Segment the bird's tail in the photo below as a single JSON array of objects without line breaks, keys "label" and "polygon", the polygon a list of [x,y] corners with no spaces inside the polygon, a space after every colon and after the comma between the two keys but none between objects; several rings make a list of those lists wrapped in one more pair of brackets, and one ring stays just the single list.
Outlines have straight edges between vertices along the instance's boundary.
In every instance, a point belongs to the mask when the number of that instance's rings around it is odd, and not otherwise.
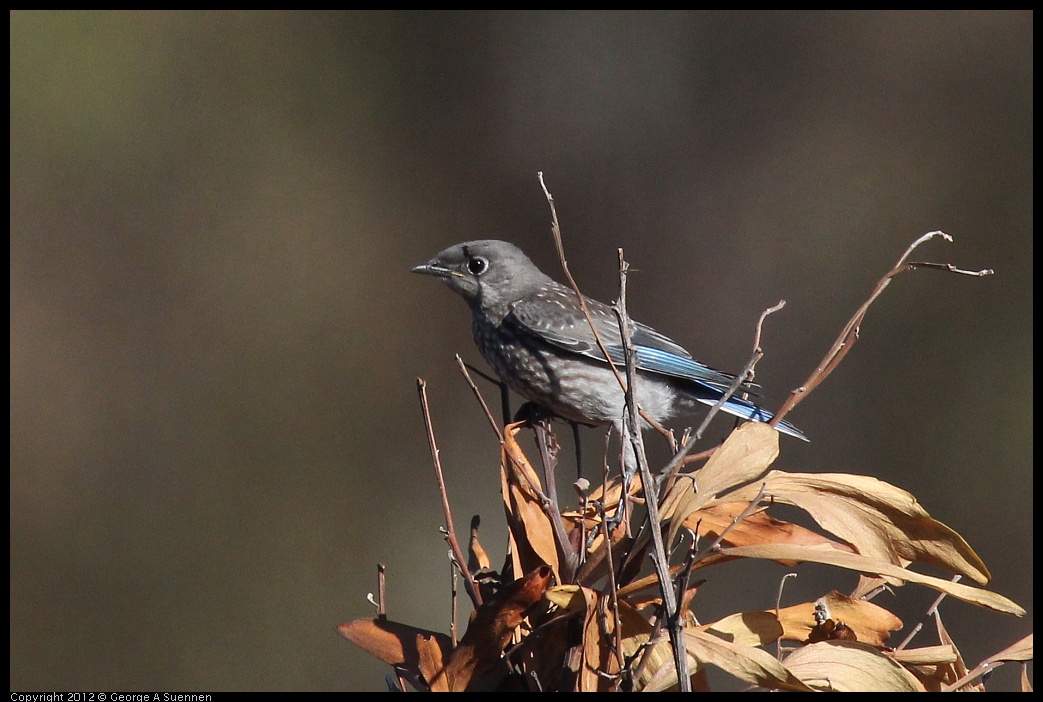
[{"label": "bird's tail", "polygon": [[[721,406],[721,410],[734,416],[747,420],[767,423],[773,418],[773,414],[749,401],[733,396]],[[774,426],[779,432],[805,441],[809,441],[808,437],[798,428],[783,419]],[[720,397],[719,393],[716,397],[706,397],[698,395],[692,395],[693,399],[708,406],[714,405]]]}]

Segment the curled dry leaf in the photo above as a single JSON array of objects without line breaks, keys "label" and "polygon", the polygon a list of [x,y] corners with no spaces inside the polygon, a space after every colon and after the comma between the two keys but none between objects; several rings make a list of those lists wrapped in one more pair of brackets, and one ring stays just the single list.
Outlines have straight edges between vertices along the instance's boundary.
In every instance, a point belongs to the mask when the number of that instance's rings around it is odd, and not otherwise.
[{"label": "curled dry leaf", "polygon": [[[940,614],[936,612],[934,618],[939,640],[943,646],[948,646],[955,654],[954,660],[950,662],[942,661],[932,665],[911,665],[909,669],[922,681],[929,691],[938,692],[955,683],[968,674],[968,669],[958,648],[948,633]],[[974,691],[985,692],[984,686],[977,679],[968,683],[959,688],[964,691]]]},{"label": "curled dry leaf", "polygon": [[886,609],[868,601],[853,599],[837,591],[832,591],[816,602],[808,602],[790,606],[779,610],[779,620],[784,631],[783,638],[793,641],[808,642],[816,625],[815,613],[816,607],[824,607],[829,619],[835,622],[841,622],[853,632],[855,640],[877,647],[884,647],[891,632],[902,628],[902,621]]},{"label": "curled dry leaf", "polygon": [[448,657],[452,649],[451,639],[444,634],[426,630],[378,617],[371,619],[360,619],[336,627],[340,634],[372,655],[402,671],[410,680],[419,685],[429,684],[438,677],[442,669],[442,661]]},{"label": "curled dry leaf", "polygon": [[1011,600],[995,593],[906,570],[890,563],[878,561],[858,554],[841,552],[828,547],[818,547],[787,544],[721,548],[723,555],[773,560],[786,559],[823,563],[864,573],[880,575],[885,577],[919,583],[948,594],[961,600],[989,608],[1002,613],[1024,616],[1025,610]]},{"label": "curled dry leaf", "polygon": [[[703,507],[711,498],[728,493],[735,488],[757,478],[769,468],[779,453],[778,432],[765,424],[758,422],[749,422],[734,430],[703,467],[694,473],[680,475],[663,500],[660,510],[660,521],[669,525],[667,543],[673,543],[689,515]],[[729,502],[741,501],[739,497]]]},{"label": "curled dry leaf", "polygon": [[866,644],[846,641],[826,641],[796,648],[783,661],[788,669],[806,683],[816,689],[826,691],[875,692],[922,692],[926,690],[917,678],[896,662],[876,649]]},{"label": "curled dry leaf", "polygon": [[753,611],[733,614],[713,623],[697,627],[697,630],[713,634],[724,640],[743,646],[761,646],[776,642],[783,634],[783,628],[779,621],[772,612]]},{"label": "curled dry leaf", "polygon": [[464,636],[449,657],[444,671],[449,691],[494,689],[508,671],[502,660],[503,651],[514,632],[533,607],[541,602],[550,581],[551,571],[548,566],[542,566],[500,590],[495,597],[478,608],[475,612]]},{"label": "curled dry leaf", "polygon": [[1034,659],[1034,635],[1030,634],[1009,647],[987,658],[984,662],[988,663],[1007,662],[1026,662]]},{"label": "curled dry leaf", "polygon": [[906,649],[891,651],[884,651],[884,653],[904,666],[934,666],[954,663],[957,659],[957,653],[951,645],[939,644],[941,645],[930,646],[912,649]]},{"label": "curled dry leaf", "polygon": [[773,689],[800,691],[810,691],[809,687],[785,665],[776,660],[772,655],[759,648],[733,643],[711,633],[688,628],[685,632],[686,649],[689,655],[696,661],[698,666],[712,665],[747,683]]},{"label": "curled dry leaf", "polygon": [[797,506],[805,511],[826,530],[851,544],[862,554],[873,559],[904,566],[911,562],[920,562],[968,577],[983,585],[991,578],[987,568],[964,540],[954,531],[931,517],[910,493],[872,477],[846,474],[813,474],[772,471],[757,483],[732,492],[716,502],[749,501],[756,496],[762,483],[773,500]]},{"label": "curled dry leaf", "polygon": [[[839,550],[853,552],[853,547],[848,544],[836,541],[801,526],[776,519],[763,511],[749,515],[737,522],[735,521],[748,506],[747,502],[718,503],[704,507],[690,514],[685,521],[685,527],[711,540],[728,530],[722,543],[731,546],[753,545],[773,543],[789,543],[809,545],[827,544]],[[783,564],[790,565],[790,561]]]},{"label": "curled dry leaf", "polygon": [[[582,692],[605,691],[613,690],[618,682],[612,677],[621,671],[623,656],[630,657],[635,655],[648,640],[651,630],[650,625],[637,613],[624,603],[620,603],[620,640],[623,650],[617,654],[615,650],[616,638],[616,621],[611,612],[609,596],[588,588],[575,585],[564,585],[547,590],[546,599],[557,606],[562,612],[582,617],[582,638],[577,647],[581,663],[575,680],[574,691]],[[666,656],[670,655],[667,647]]]},{"label": "curled dry leaf", "polygon": [[468,568],[473,574],[483,570],[489,570],[491,567],[491,560],[480,542],[478,534],[479,529],[479,521],[476,516],[472,521],[468,546]]},{"label": "curled dry leaf", "polygon": [[527,573],[545,564],[552,569],[556,580],[560,581],[558,553],[554,532],[550,519],[542,507],[540,479],[518,444],[515,437],[525,423],[519,422],[505,427],[501,466],[501,488],[508,525],[512,558],[515,573]]}]

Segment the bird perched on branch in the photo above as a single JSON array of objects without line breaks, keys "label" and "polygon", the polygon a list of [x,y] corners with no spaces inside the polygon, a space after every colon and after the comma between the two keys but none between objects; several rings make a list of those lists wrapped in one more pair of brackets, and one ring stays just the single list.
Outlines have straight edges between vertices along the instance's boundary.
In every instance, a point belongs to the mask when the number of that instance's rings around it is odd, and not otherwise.
[{"label": "bird perched on branch", "polygon": [[[625,409],[624,391],[591,330],[591,321],[611,359],[625,378],[624,352],[618,319],[610,306],[584,296],[592,321],[587,319],[574,291],[541,272],[519,248],[505,241],[483,240],[455,244],[411,271],[439,277],[468,303],[472,314],[472,332],[479,351],[508,387],[562,419],[589,425],[613,424],[620,431]],[[633,321],[630,326],[638,379],[636,385],[637,404],[658,424],[678,413],[693,409],[696,403],[714,405],[736,378],[695,361],[683,347],[648,326]],[[732,396],[720,409],[743,419],[767,422],[773,415],[744,398]],[[782,420],[776,430],[807,441],[803,432]]]}]

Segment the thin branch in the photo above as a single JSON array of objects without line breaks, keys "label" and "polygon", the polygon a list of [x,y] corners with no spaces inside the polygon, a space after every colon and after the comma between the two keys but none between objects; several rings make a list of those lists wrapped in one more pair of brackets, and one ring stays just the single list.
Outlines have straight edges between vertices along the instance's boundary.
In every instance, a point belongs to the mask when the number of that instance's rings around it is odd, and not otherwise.
[{"label": "thin branch", "polygon": [[386,566],[382,563],[378,563],[378,613],[378,617],[382,618],[386,616]]},{"label": "thin branch", "polygon": [[[782,594],[785,582],[787,579],[797,577],[797,573],[790,572],[784,575],[780,581],[776,601],[775,612],[776,620],[780,622],[781,626],[780,614]],[[781,661],[782,658],[781,637],[776,641],[777,649],[777,659]]]},{"label": "thin branch", "polygon": [[[753,347],[753,355],[759,354],[763,357],[763,350],[761,345],[761,341],[763,325],[767,316],[779,311],[784,308],[786,304],[786,300],[780,300],[775,306],[765,309],[761,314],[756,325]],[[755,373],[754,367],[751,366],[748,374],[745,379],[750,382],[754,379]]]},{"label": "thin branch", "polygon": [[664,494],[672,485],[681,467],[687,463],[687,455],[701,438],[710,422],[728,400],[741,389],[744,384],[752,380],[754,376],[754,368],[764,355],[761,345],[761,340],[763,325],[767,316],[781,310],[786,304],[785,300],[781,300],[774,306],[766,309],[761,313],[756,326],[754,341],[753,354],[742,371],[736,377],[732,384],[711,408],[696,431],[685,441],[681,449],[675,452],[674,456],[660,472],[658,479],[661,486],[660,495]]},{"label": "thin branch", "polygon": [[428,441],[434,466],[446,522],[446,533],[445,537],[450,547],[464,578],[465,587],[476,610],[482,603],[482,598],[478,586],[466,565],[466,560],[457,539],[439,458],[439,454],[431,420],[426,392],[426,382],[421,378],[417,378],[417,384]]},{"label": "thin branch", "polygon": [[922,262],[907,263],[907,259],[916,248],[930,239],[940,237],[949,242],[953,241],[951,236],[941,231],[934,231],[921,236],[904,253],[893,268],[882,277],[869,297],[850,319],[825,356],[803,385],[792,391],[784,404],[769,423],[774,426],[808,394],[826,379],[846,355],[857,340],[860,326],[870,306],[897,275],[907,270],[925,268],[978,277],[983,277],[994,273],[990,268],[977,271],[963,270],[949,264]]},{"label": "thin branch", "polygon": [[458,642],[457,625],[458,597],[458,578],[460,571],[458,566],[451,557],[451,606],[450,629],[450,635],[453,648],[457,646]]},{"label": "thin branch", "polygon": [[502,446],[504,438],[499,426],[494,419],[489,408],[476,385],[468,372],[469,368],[474,370],[487,379],[491,378],[470,366],[463,361],[458,353],[455,357],[459,368],[466,381],[480,404],[484,412],[491,427]]},{"label": "thin branch", "polygon": [[[647,516],[653,543],[653,561],[659,580],[668,631],[671,639],[680,692],[691,692],[691,685],[683,628],[678,603],[674,596],[674,591],[659,518],[655,487],[645,453],[635,393],[637,379],[636,372],[636,359],[632,343],[629,318],[626,307],[626,288],[628,265],[624,258],[622,249],[618,249],[620,288],[618,303],[613,307],[619,324],[627,377],[625,404],[628,416],[624,417],[624,442],[630,442],[645,491]],[[628,481],[623,486],[625,495]]]},{"label": "thin branch", "polygon": [[595,325],[584,296],[581,292],[569,269],[565,255],[560,228],[553,197],[544,182],[543,173],[539,172],[538,177],[546,198],[550,207],[552,216],[552,233],[563,271],[567,280],[575,294],[584,315],[592,331],[598,346],[617,379],[622,390],[626,390],[626,384],[618,369],[612,360],[603,341],[600,336]]},{"label": "thin branch", "polygon": [[[922,629],[926,622],[931,616],[936,615],[938,606],[946,596],[946,592],[941,592],[928,609],[922,618],[903,641],[897,646],[896,650],[903,650]],[[958,574],[953,576],[951,582],[955,583],[960,581],[962,576]]]},{"label": "thin branch", "polygon": [[555,474],[558,453],[560,448],[549,427],[550,417],[541,411],[538,417],[529,419],[537,438],[536,442],[543,466],[546,485],[540,493],[541,504],[550,522],[563,557],[561,575],[564,582],[569,583],[573,582],[580,558],[568,538],[559,505]]},{"label": "thin branch", "polygon": [[697,564],[719,550],[721,544],[729,533],[742,521],[760,509],[760,502],[764,499],[766,492],[766,483],[762,483],[761,487],[756,495],[749,503],[740,514],[736,515],[732,520],[710,544],[699,551],[694,557],[692,561],[692,565]]},{"label": "thin branch", "polygon": [[[608,583],[609,587],[610,603],[613,616],[613,630],[615,634],[613,647],[620,669],[624,668],[625,664],[623,651],[622,630],[622,625],[619,612],[618,587],[615,575],[612,556],[612,540],[606,529],[605,544]],[[598,501],[598,507],[602,524],[607,524],[604,502]]]}]

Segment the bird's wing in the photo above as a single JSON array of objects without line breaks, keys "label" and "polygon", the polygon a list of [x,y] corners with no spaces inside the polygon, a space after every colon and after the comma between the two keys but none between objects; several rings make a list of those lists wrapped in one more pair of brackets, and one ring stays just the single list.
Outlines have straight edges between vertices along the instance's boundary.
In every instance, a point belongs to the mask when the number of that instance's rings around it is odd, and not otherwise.
[{"label": "bird's wing", "polygon": [[[562,286],[544,288],[513,303],[504,323],[513,325],[559,348],[603,362],[604,356],[587,320],[578,309],[573,291]],[[636,356],[636,367],[641,370],[685,379],[719,390],[728,389],[735,377],[695,361],[685,349],[672,340],[644,324],[633,322],[632,341]],[[610,306],[590,298],[585,298],[593,324],[613,363],[621,366],[624,362],[624,352],[617,317]]]}]

